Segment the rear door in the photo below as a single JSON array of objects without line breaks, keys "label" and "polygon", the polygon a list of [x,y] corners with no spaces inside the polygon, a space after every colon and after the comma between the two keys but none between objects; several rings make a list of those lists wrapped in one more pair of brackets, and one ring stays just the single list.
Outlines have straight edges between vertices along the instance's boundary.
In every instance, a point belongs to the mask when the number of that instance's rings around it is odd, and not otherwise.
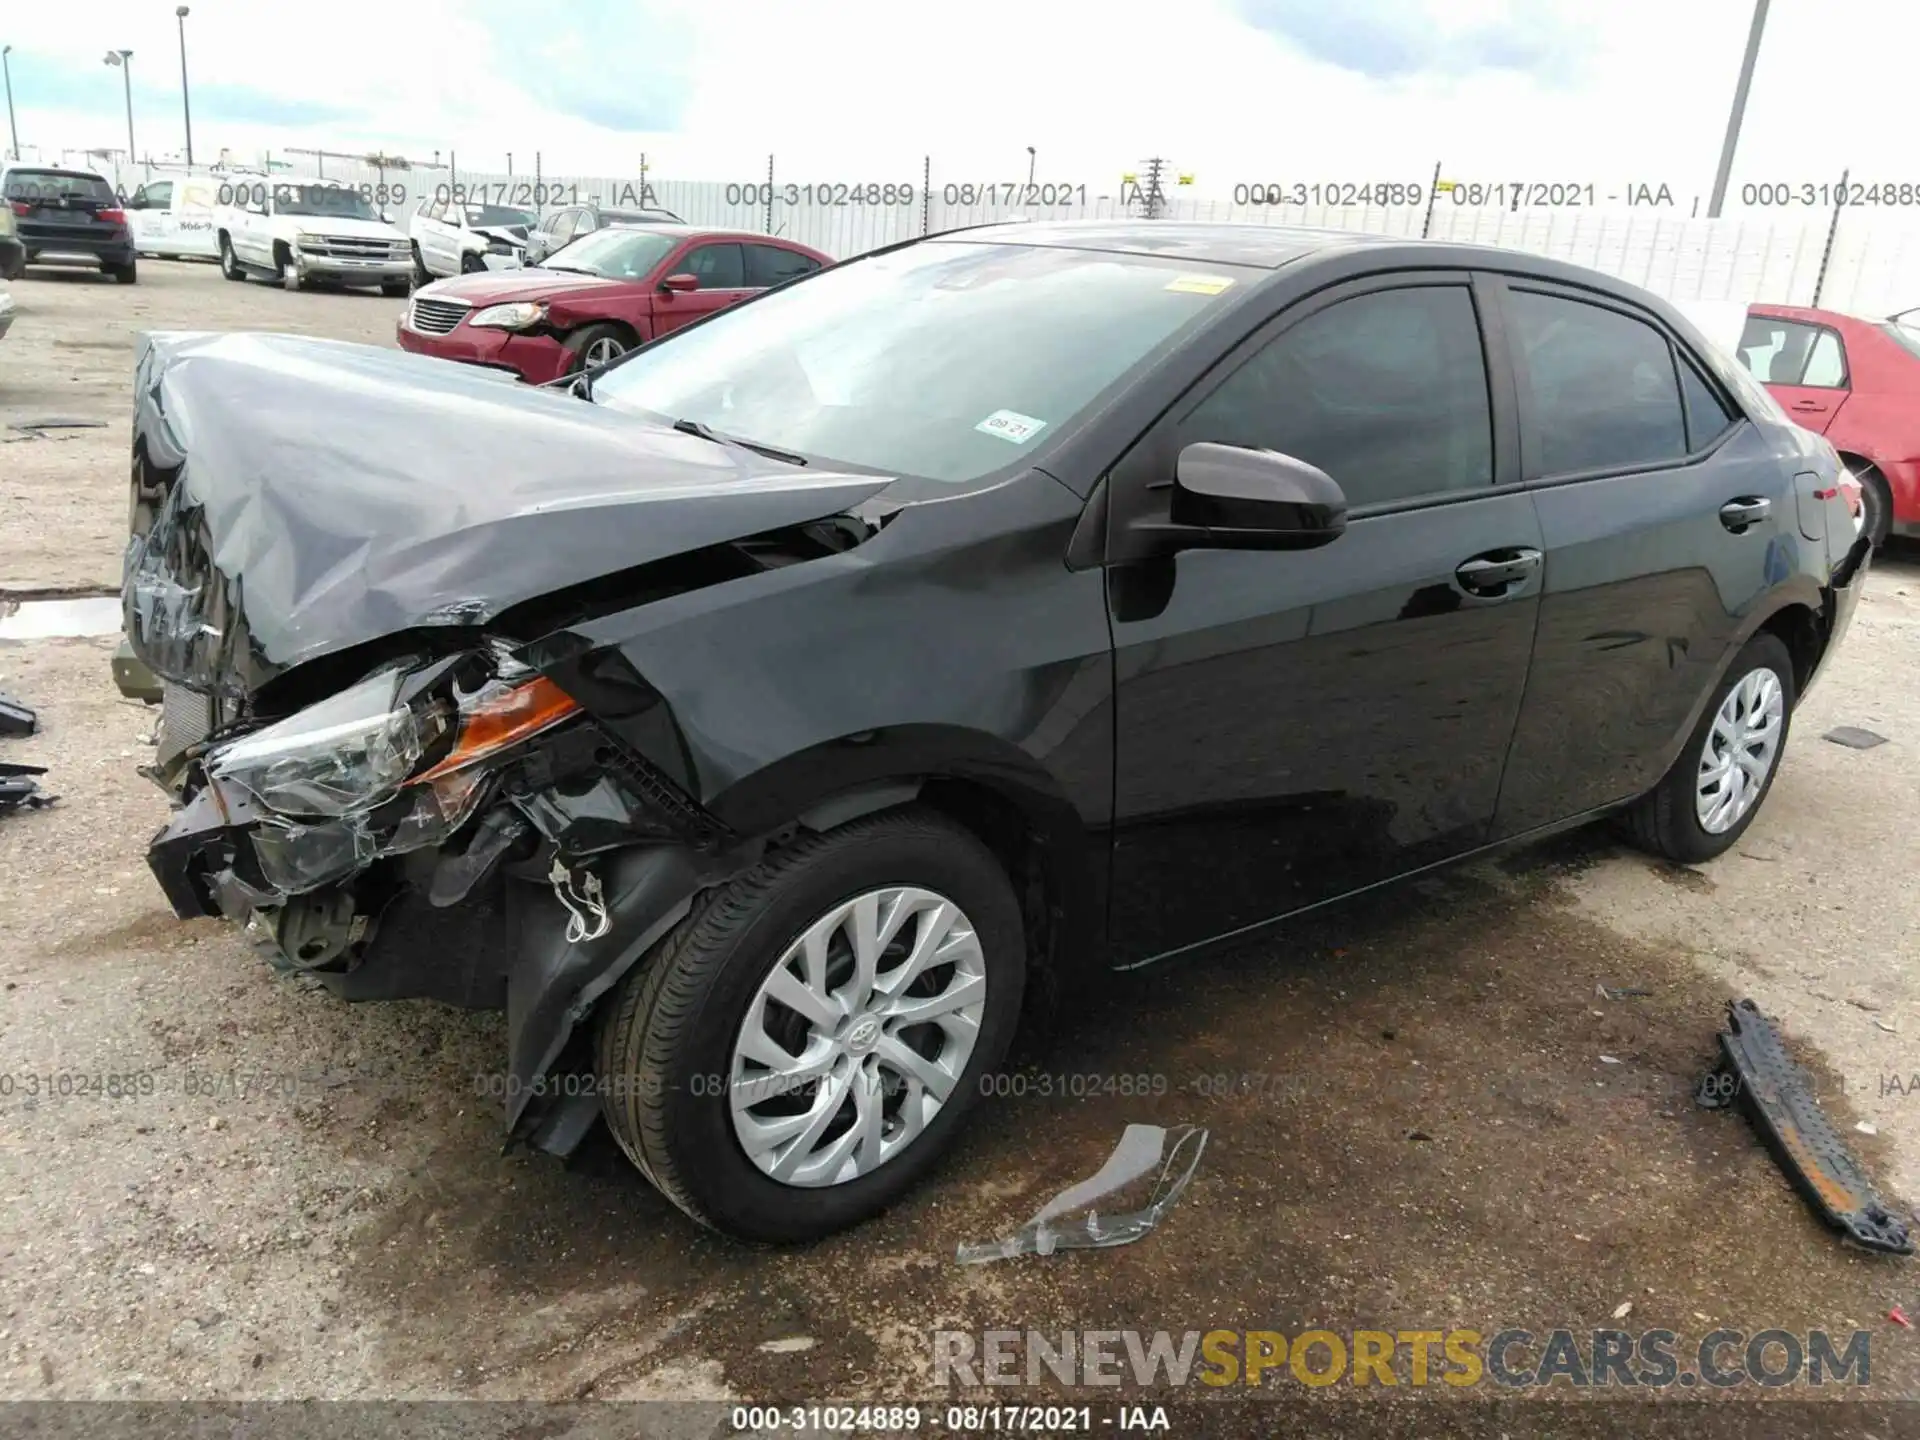
[{"label": "rear door", "polygon": [[736,241],[712,241],[692,244],[662,266],[661,275],[692,274],[700,283],[694,291],[656,293],[654,307],[656,331],[662,333],[677,329],[753,294],[746,281],[744,245]]},{"label": "rear door", "polygon": [[6,173],[5,198],[14,208],[19,236],[29,251],[51,255],[67,250],[93,254],[99,245],[117,238],[125,219],[100,217],[124,217],[117,194],[104,178],[95,174],[54,168],[16,167]]},{"label": "rear door", "polygon": [[1830,327],[1750,314],[1741,342],[1741,361],[1768,389],[1795,422],[1816,433],[1825,434],[1850,394],[1849,368],[1844,343],[1839,333]]},{"label": "rear door", "polygon": [[1524,473],[1533,486],[1546,548],[1545,583],[1533,660],[1496,819],[1495,838],[1504,838],[1642,794],[1659,780],[1693,722],[1695,709],[1722,673],[1745,618],[1774,585],[1814,562],[1799,553],[1825,539],[1803,534],[1793,478],[1681,343],[1653,315],[1625,302],[1515,276],[1500,283],[1501,307],[1518,389]]},{"label": "rear door", "polygon": [[1138,964],[1461,854],[1486,839],[1526,681],[1540,588],[1541,536],[1531,496],[1520,487],[1510,384],[1487,361],[1474,289],[1465,273],[1437,271],[1374,277],[1325,290],[1285,311],[1230,354],[1147,434],[1109,474],[1112,536],[1138,520],[1162,518],[1180,449],[1201,441],[1281,450],[1325,469],[1345,490],[1351,510],[1347,532],[1324,548],[1298,552],[1185,551],[1176,557],[1112,564],[1108,580],[1116,658],[1116,802],[1111,927],[1118,965]]}]

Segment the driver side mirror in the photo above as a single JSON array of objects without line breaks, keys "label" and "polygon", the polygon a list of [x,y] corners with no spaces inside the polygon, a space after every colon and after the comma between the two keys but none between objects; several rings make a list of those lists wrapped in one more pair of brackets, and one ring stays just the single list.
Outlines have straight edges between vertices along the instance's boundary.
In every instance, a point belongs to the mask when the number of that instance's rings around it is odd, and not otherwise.
[{"label": "driver side mirror", "polygon": [[1143,526],[1161,554],[1190,548],[1275,551],[1312,549],[1329,544],[1345,532],[1348,503],[1339,485],[1327,473],[1288,454],[1207,442],[1188,445],[1178,455],[1167,522],[1150,522]]},{"label": "driver side mirror", "polygon": [[681,272],[669,275],[662,280],[660,288],[663,292],[690,292],[698,290],[700,283],[698,277],[690,273]]}]

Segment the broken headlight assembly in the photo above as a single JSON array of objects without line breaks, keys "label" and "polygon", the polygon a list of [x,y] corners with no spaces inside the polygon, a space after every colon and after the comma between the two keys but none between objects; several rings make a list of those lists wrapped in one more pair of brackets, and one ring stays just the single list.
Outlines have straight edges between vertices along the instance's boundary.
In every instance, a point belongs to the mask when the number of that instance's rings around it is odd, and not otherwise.
[{"label": "broken headlight assembly", "polygon": [[456,664],[422,687],[407,666],[386,669],[293,715],[213,749],[206,762],[210,781],[223,791],[241,791],[267,813],[252,833],[261,878],[281,895],[308,892],[347,877],[379,857],[414,850],[446,840],[470,818],[482,799],[491,760],[578,713],[579,705],[551,681],[509,663],[488,666],[478,683],[462,688],[460,672],[482,667]]}]

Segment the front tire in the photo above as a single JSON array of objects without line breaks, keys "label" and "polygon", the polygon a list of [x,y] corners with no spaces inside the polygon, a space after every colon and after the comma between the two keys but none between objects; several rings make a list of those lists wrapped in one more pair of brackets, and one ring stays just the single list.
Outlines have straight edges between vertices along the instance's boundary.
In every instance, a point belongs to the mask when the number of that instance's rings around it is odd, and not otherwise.
[{"label": "front tire", "polygon": [[935,1162],[1013,1040],[1025,988],[1025,935],[1015,893],[995,856],[970,832],[930,811],[900,808],[801,839],[709,894],[626,978],[601,1009],[596,1062],[608,1126],[628,1158],[675,1204],[702,1224],[744,1240],[783,1243],[815,1239],[855,1224],[895,1201]]},{"label": "front tire", "polygon": [[610,324],[594,324],[582,328],[567,336],[563,344],[570,357],[564,374],[574,374],[609,363],[630,350],[629,338],[618,326]]},{"label": "front tire", "polygon": [[230,237],[223,233],[219,238],[218,245],[220,270],[223,277],[230,281],[243,282],[247,277],[233,249]]},{"label": "front tire", "polygon": [[1627,836],[1642,849],[1680,864],[1695,864],[1717,857],[1735,844],[1757,816],[1774,780],[1788,737],[1796,694],[1793,662],[1785,643],[1769,632],[1752,638],[1735,658],[1674,765],[1658,785],[1626,812]]}]

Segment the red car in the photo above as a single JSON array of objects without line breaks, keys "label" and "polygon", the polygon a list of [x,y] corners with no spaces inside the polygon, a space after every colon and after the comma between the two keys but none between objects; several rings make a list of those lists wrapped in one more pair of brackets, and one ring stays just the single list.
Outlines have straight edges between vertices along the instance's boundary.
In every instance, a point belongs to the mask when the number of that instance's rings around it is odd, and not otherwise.
[{"label": "red car", "polygon": [[1751,305],[1739,348],[1739,358],[1795,422],[1827,438],[1862,487],[1863,529],[1879,545],[1891,534],[1920,536],[1920,331],[1891,320],[1871,321],[1822,309]]},{"label": "red car", "polygon": [[833,263],[829,256],[806,246],[758,233],[708,230],[666,224],[598,229],[562,247],[537,267],[475,273],[435,281],[415,291],[397,328],[397,341],[404,350],[513,372],[536,385],[609,361],[636,346],[773,286]]}]

